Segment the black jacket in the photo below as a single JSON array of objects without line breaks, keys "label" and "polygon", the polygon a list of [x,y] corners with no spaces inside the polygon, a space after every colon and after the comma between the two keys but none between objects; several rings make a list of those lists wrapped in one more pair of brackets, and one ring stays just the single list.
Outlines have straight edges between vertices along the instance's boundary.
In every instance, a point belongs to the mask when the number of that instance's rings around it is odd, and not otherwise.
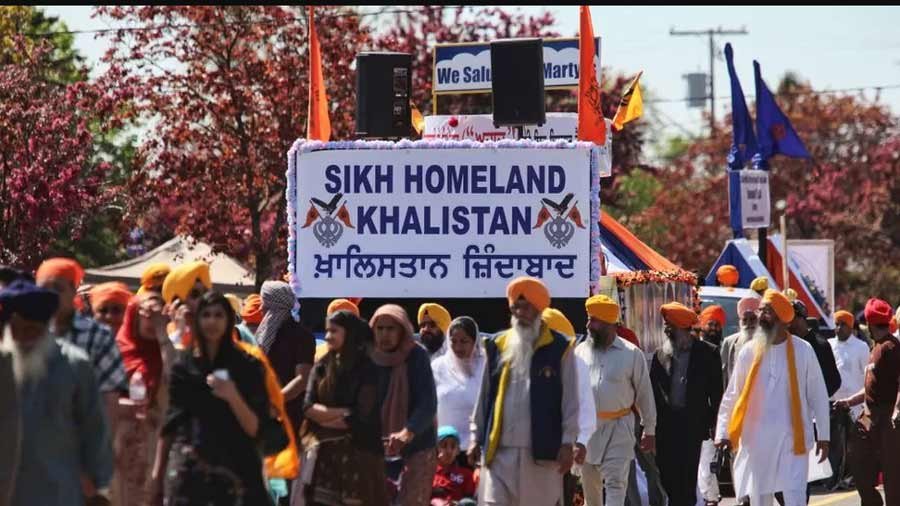
[{"label": "black jacket", "polygon": [[715,427],[719,406],[723,392],[722,368],[720,354],[714,345],[703,341],[695,340],[691,346],[687,377],[686,408],[676,414],[670,404],[671,378],[670,373],[666,371],[659,359],[660,351],[654,354],[651,365],[650,376],[657,412],[657,433],[662,439],[670,434],[674,437],[688,437],[693,440],[700,441],[710,438],[710,433]]},{"label": "black jacket", "polygon": [[827,341],[817,335],[816,331],[811,328],[806,335],[800,337],[813,347],[825,381],[827,391],[829,398],[841,387],[841,378],[836,363],[831,346]]}]

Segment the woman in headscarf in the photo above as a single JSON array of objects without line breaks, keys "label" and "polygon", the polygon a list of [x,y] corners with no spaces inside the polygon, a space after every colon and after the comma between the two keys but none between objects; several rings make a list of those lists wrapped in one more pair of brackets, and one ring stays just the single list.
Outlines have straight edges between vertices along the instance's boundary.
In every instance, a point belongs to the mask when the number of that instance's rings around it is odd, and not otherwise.
[{"label": "woman in headscarf", "polygon": [[142,384],[145,398],[124,398],[119,401],[119,429],[115,440],[117,502],[121,504],[145,504],[149,498],[145,496],[155,455],[158,432],[168,405],[168,375],[175,356],[175,350],[166,332],[167,317],[163,313],[164,303],[160,293],[146,290],[141,294],[132,298],[124,312],[124,319],[115,339],[121,353],[125,370],[134,395],[140,397]]},{"label": "woman in headscarf", "polygon": [[380,307],[373,315],[370,324],[374,332],[374,348],[371,352],[372,359],[378,367],[382,430],[387,455],[391,457],[402,457],[405,469],[400,485],[398,502],[406,506],[425,506],[430,503],[431,485],[437,465],[436,456],[436,417],[437,403],[435,385],[428,352],[413,340],[413,326],[405,310],[400,306],[389,304]]},{"label": "woman in headscarf", "polygon": [[164,479],[166,505],[215,504],[219,506],[272,505],[263,481],[263,461],[259,448],[264,427],[269,425],[270,403],[265,384],[263,364],[242,350],[233,338],[236,317],[227,299],[217,292],[208,292],[200,298],[192,325],[193,345],[178,356],[172,369],[169,388],[170,404],[161,432],[163,438],[173,438],[168,456],[157,450],[153,474],[154,486],[158,487]]},{"label": "woman in headscarf", "polygon": [[264,315],[257,330],[256,339],[274,369],[282,388],[288,415],[294,428],[300,426],[303,420],[302,412],[303,396],[306,391],[310,371],[314,362],[315,350],[315,338],[309,330],[293,317],[293,310],[297,302],[293,289],[287,283],[280,281],[266,281],[261,288],[262,307]]},{"label": "woman in headscarf", "polygon": [[304,402],[305,421],[301,433],[307,453],[302,474],[304,497],[307,505],[336,506],[363,504],[377,506],[386,505],[384,466],[380,413],[377,395],[377,372],[374,364],[367,354],[365,343],[371,340],[371,332],[367,324],[349,311],[342,310],[330,314],[326,322],[326,341],[329,352],[314,366]]},{"label": "woman in headscarf", "polygon": [[449,352],[432,362],[432,366],[437,394],[437,414],[439,426],[453,426],[460,434],[460,448],[469,448],[469,419],[474,409],[483,374],[484,358],[478,326],[471,317],[463,316],[453,320],[448,327]]}]

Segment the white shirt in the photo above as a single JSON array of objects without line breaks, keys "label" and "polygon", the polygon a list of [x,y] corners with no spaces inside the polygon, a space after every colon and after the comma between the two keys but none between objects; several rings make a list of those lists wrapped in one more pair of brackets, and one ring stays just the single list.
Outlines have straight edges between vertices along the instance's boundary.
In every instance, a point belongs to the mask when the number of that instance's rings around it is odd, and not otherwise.
[{"label": "white shirt", "polygon": [[452,365],[451,352],[441,355],[438,359],[431,361],[437,396],[437,417],[439,426],[450,425],[456,428],[460,435],[460,448],[467,449],[470,441],[469,421],[472,415],[482,379],[485,361],[483,355],[477,357],[472,377],[468,377]]},{"label": "white shirt", "polygon": [[[852,396],[864,388],[865,376],[870,354],[868,346],[862,341],[852,335],[844,342],[835,337],[828,340],[833,352],[838,370],[841,378],[841,386],[830,399],[834,401]],[[863,404],[851,407],[851,415],[854,420],[858,418],[863,409]]]},{"label": "white shirt", "polygon": [[[738,496],[766,494],[782,491],[805,490],[809,467],[809,454],[793,455],[793,432],[790,410],[790,383],[785,342],[769,348],[762,360],[749,402],[737,455],[734,462],[734,477]],[[817,425],[819,440],[830,441],[829,410],[827,392],[821,369],[811,346],[800,338],[792,336],[804,429],[806,453],[813,447],[813,420],[823,420]],[[728,439],[728,427],[734,407],[742,390],[754,359],[755,346],[751,344],[742,348],[735,363],[734,376],[722,398],[717,424],[716,439]]]}]

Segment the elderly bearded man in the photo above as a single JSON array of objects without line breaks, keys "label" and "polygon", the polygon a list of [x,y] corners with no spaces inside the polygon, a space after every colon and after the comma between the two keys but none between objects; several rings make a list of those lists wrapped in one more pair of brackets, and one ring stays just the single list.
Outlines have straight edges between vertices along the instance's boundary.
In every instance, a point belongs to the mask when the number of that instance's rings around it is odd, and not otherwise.
[{"label": "elderly bearded man", "polygon": [[739,331],[729,336],[724,339],[720,350],[723,369],[723,375],[724,387],[727,388],[732,373],[734,368],[734,364],[737,356],[744,345],[752,340],[755,331],[758,324],[758,318],[757,311],[759,307],[760,299],[756,297],[745,297],[739,300],[737,307],[737,311],[739,319]]},{"label": "elderly bearded man", "polygon": [[[596,430],[591,434],[579,434],[579,441],[586,444],[587,455],[585,461],[580,447],[576,459],[582,466],[585,501],[588,506],[603,506],[603,489],[606,488],[606,504],[622,506],[625,502],[629,468],[635,456],[635,429],[631,406],[636,406],[643,425],[640,450],[646,452],[655,450],[656,409],[646,359],[640,349],[617,336],[617,323],[619,319],[619,305],[606,295],[595,295],[587,300],[585,305],[588,316],[587,330],[591,338],[577,345],[575,353],[581,382],[588,382],[587,393],[593,397],[588,405],[597,408],[588,415],[596,417]],[[588,409],[583,406],[581,415],[585,416]]]},{"label": "elderly bearded man", "polygon": [[[737,451],[734,461],[734,478],[737,497],[749,496],[753,506],[772,506],[775,492],[782,492],[786,506],[805,506],[809,461],[808,453],[814,442],[813,420],[829,420],[828,396],[823,376],[812,347],[804,340],[789,333],[787,325],[794,319],[794,308],[785,296],[773,290],[766,290],[759,311],[759,325],[752,342],[745,345],[738,355],[732,379],[720,405],[716,445],[721,448],[733,446]],[[818,429],[816,451],[820,463],[829,457],[829,423],[823,423]]]},{"label": "elderly bearded man", "polygon": [[573,464],[573,447],[578,434],[578,386],[572,341],[560,334],[551,330],[541,317],[542,311],[550,305],[550,294],[542,282],[533,278],[521,277],[512,281],[507,288],[507,297],[512,315],[511,328],[485,341],[486,363],[482,384],[475,406],[469,455],[470,461],[475,462],[484,449],[483,467],[478,504],[513,506],[521,505],[552,506],[560,499],[563,486],[563,476]]},{"label": "elderly bearded man", "polygon": [[109,425],[104,413],[104,405],[91,362],[83,350],[63,339],[55,339],[49,332],[49,323],[59,305],[59,296],[53,291],[37,287],[26,281],[16,281],[0,292],[3,327],[2,349],[12,355],[14,379],[20,398],[22,429],[21,449],[11,504],[15,506],[37,505],[46,506],[76,506],[85,504],[84,494],[93,497],[97,491],[109,485],[113,471],[113,452]]}]

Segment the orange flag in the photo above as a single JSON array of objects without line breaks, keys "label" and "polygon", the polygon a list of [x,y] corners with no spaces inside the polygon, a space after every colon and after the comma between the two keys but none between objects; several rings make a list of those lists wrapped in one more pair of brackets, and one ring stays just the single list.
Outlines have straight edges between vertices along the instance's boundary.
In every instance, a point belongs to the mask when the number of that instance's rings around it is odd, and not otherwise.
[{"label": "orange flag", "polygon": [[544,205],[542,207],[537,217],[537,222],[533,228],[536,229],[540,227],[548,220],[552,217],[550,213]]},{"label": "orange flag", "polygon": [[328,112],[328,102],[323,75],[320,48],[313,17],[313,7],[309,5],[308,10],[309,44],[310,51],[309,70],[310,79],[309,92],[309,102],[307,132],[307,140],[329,141],[331,132],[331,127]]},{"label": "orange flag", "polygon": [[579,228],[584,229],[585,227],[582,221],[582,218],[580,212],[577,207],[577,201],[575,206],[574,205],[569,213],[568,212],[567,218],[572,220]]},{"label": "orange flag", "polygon": [[602,112],[601,103],[601,93],[594,65],[595,45],[590,12],[588,6],[580,6],[579,55],[578,119],[577,131],[579,140],[591,141],[600,145],[605,144],[606,136],[606,126]]},{"label": "orange flag", "polygon": [[343,204],[339,210],[337,214],[338,219],[339,219],[348,227],[352,229],[355,227],[352,225],[350,213],[346,207],[346,204]]},{"label": "orange flag", "polygon": [[306,215],[306,223],[300,228],[307,228],[318,219],[320,215],[318,211],[315,206],[316,205],[311,204],[311,206]]}]

